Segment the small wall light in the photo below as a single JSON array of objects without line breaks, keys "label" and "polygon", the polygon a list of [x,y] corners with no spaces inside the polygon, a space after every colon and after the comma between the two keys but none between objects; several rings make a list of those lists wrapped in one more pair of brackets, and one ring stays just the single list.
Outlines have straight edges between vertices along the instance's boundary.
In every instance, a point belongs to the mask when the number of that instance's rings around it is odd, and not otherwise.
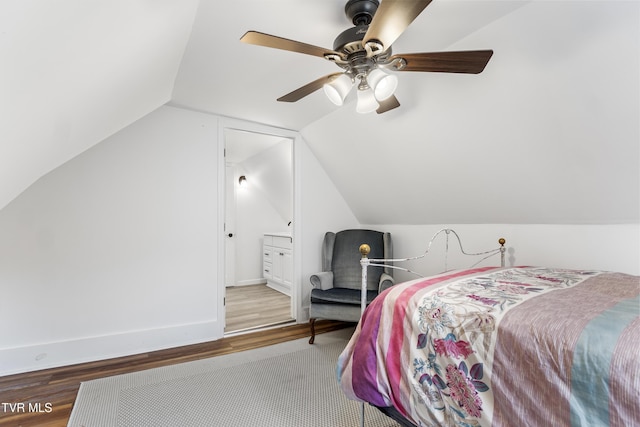
[{"label": "small wall light", "polygon": [[241,177],[240,175],[238,182],[240,187],[245,187],[247,182],[246,176],[242,175]]}]

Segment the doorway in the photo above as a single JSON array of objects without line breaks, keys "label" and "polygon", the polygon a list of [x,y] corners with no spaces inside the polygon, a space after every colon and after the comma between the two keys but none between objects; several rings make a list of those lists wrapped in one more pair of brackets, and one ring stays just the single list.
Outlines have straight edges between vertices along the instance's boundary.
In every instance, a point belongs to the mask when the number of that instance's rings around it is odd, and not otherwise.
[{"label": "doorway", "polygon": [[294,298],[295,289],[288,293],[270,275],[272,251],[264,249],[272,242],[271,235],[288,236],[293,244],[293,140],[288,137],[238,129],[224,128],[225,152],[225,222],[224,226],[225,262],[225,334],[257,329],[295,320]]}]

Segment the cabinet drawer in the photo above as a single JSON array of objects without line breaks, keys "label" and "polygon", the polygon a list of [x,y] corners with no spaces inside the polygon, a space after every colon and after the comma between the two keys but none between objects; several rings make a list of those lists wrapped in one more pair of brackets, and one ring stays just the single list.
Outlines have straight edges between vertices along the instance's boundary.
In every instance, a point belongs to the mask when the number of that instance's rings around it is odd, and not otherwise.
[{"label": "cabinet drawer", "polygon": [[273,252],[274,252],[272,247],[268,246],[264,246],[263,249],[263,262],[272,262]]},{"label": "cabinet drawer", "polygon": [[266,279],[270,279],[273,277],[273,273],[272,268],[273,270],[272,263],[268,262],[264,262],[263,265],[263,277]]},{"label": "cabinet drawer", "polygon": [[292,247],[292,239],[289,237],[277,236],[273,236],[273,246],[274,246],[282,248],[291,249]]}]

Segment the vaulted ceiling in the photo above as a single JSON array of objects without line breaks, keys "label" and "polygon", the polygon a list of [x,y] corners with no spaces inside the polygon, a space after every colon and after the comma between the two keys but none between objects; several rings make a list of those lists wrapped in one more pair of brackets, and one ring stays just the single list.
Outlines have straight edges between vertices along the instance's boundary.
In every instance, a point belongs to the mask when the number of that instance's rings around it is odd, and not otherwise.
[{"label": "vaulted ceiling", "polygon": [[0,209],[46,173],[162,105],[169,104],[299,131],[362,223],[638,223],[640,213],[640,3],[633,1],[511,0],[434,0],[393,46],[394,53],[457,50],[493,49],[495,53],[482,75],[399,72],[398,98],[402,107],[382,114],[356,114],[354,98],[338,109],[319,91],[293,104],[275,102],[276,98],[339,68],[321,58],[239,43],[239,38],[250,29],[330,48],[336,35],[350,26],[343,10],[346,0],[26,0],[7,0],[0,3]]}]

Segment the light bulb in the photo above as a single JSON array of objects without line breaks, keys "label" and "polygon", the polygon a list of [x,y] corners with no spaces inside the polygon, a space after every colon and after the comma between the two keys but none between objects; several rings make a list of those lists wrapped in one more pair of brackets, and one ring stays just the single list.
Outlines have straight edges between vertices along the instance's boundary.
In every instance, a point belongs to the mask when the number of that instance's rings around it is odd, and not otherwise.
[{"label": "light bulb", "polygon": [[374,93],[377,100],[384,100],[390,97],[394,93],[398,83],[397,77],[394,75],[388,74],[377,68],[368,73],[367,80],[370,87],[373,88]]},{"label": "light bulb", "polygon": [[375,111],[379,106],[373,91],[370,87],[365,89],[359,89],[357,93],[357,102],[356,111],[359,113],[369,113]]},{"label": "light bulb", "polygon": [[341,74],[341,75],[333,79],[329,82],[323,85],[323,88],[325,93],[331,102],[339,106],[341,106],[352,87],[353,83],[350,77],[345,74]]}]

